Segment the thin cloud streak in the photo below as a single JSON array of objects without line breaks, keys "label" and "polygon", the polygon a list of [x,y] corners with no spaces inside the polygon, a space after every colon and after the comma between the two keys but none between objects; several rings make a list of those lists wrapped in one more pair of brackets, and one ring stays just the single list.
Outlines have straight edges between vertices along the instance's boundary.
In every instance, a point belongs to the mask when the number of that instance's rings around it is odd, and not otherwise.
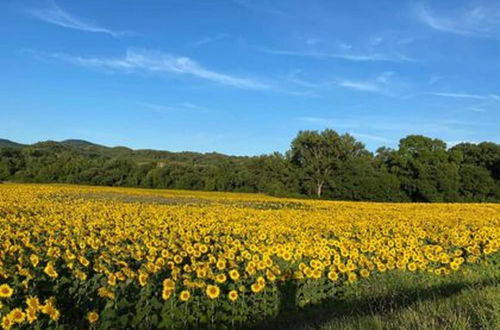
[{"label": "thin cloud streak", "polygon": [[339,59],[356,62],[378,62],[376,61],[385,62],[414,62],[415,60],[411,58],[401,55],[387,55],[374,53],[374,54],[335,53],[313,52],[307,52],[283,50],[268,49],[262,50],[270,54],[278,55],[295,56],[301,57],[324,58],[330,58]]},{"label": "thin cloud streak", "polygon": [[340,87],[348,88],[364,92],[379,93],[389,95],[387,88],[395,86],[391,83],[391,79],[395,73],[391,71],[387,71],[382,73],[376,77],[371,79],[362,81],[346,80],[341,81],[336,84]]},{"label": "thin cloud streak", "polygon": [[486,96],[474,94],[462,93],[455,93],[437,92],[427,92],[426,95],[440,96],[443,97],[460,98],[479,99],[483,99],[487,98]]},{"label": "thin cloud streak", "polygon": [[241,89],[265,90],[270,88],[270,86],[254,80],[234,76],[209,70],[187,57],[178,57],[167,53],[137,49],[128,49],[124,57],[116,58],[87,57],[74,56],[60,53],[50,54],[51,57],[61,59],[75,64],[84,66],[126,71],[130,72],[139,71],[184,75],[198,78]]},{"label": "thin cloud streak", "polygon": [[54,2],[53,2],[51,7],[42,9],[33,9],[29,11],[31,15],[45,22],[66,28],[88,32],[97,33],[104,33],[116,38],[130,34],[129,32],[125,32],[115,31],[102,27],[93,23],[87,22],[68,13],[63,10]]},{"label": "thin cloud streak", "polygon": [[379,92],[380,90],[379,86],[373,83],[369,82],[359,82],[346,80],[339,83],[338,82],[338,86],[352,89],[360,91],[371,92]]},{"label": "thin cloud streak", "polygon": [[467,8],[450,10],[447,15],[439,15],[434,13],[427,7],[421,5],[414,7],[414,13],[418,20],[435,30],[465,36],[488,37],[496,37],[500,36],[500,5],[479,5]]},{"label": "thin cloud streak", "polygon": [[500,95],[492,94],[485,95],[477,94],[464,93],[442,92],[427,92],[423,94],[430,95],[443,97],[460,98],[468,99],[489,100],[500,100]]}]

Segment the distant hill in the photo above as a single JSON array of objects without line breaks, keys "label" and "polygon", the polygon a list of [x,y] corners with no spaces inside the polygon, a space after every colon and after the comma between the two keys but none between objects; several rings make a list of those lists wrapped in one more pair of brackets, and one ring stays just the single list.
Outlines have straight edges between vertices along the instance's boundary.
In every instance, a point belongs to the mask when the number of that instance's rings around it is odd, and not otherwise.
[{"label": "distant hill", "polygon": [[85,140],[75,139],[69,139],[59,142],[64,145],[76,147],[87,147],[91,146],[104,147],[104,146],[93,143]]},{"label": "distant hill", "polygon": [[188,163],[192,164],[194,163],[209,164],[217,162],[224,159],[229,159],[236,161],[247,159],[250,157],[238,156],[230,156],[214,152],[208,153],[190,152],[186,151],[180,152],[174,152],[150,149],[133,149],[123,146],[118,146],[110,147],[79,139],[69,139],[61,141],[54,141],[50,140],[37,142],[32,144],[22,144],[5,139],[0,139],[0,148],[20,148],[31,147],[43,150],[56,150],[61,151],[65,150],[72,151],[78,154],[86,157],[99,156],[115,159],[128,159],[138,163],[149,162]]},{"label": "distant hill", "polygon": [[26,146],[26,145],[15,142],[5,139],[0,139],[0,148],[2,147],[6,147],[15,148],[22,147]]}]

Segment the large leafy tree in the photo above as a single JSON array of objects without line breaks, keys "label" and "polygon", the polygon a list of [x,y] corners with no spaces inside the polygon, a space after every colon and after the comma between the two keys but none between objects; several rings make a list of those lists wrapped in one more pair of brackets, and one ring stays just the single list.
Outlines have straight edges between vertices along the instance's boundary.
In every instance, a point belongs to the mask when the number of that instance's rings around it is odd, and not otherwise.
[{"label": "large leafy tree", "polygon": [[451,201],[456,200],[458,196],[459,179],[459,164],[461,160],[461,154],[451,151],[447,151],[446,143],[438,139],[434,139],[419,135],[410,135],[400,140],[398,151],[389,152],[383,149],[381,158],[385,158],[391,172],[397,175],[401,182],[402,188],[413,201],[432,202]]},{"label": "large leafy tree", "polygon": [[341,164],[351,158],[365,154],[368,154],[363,144],[357,141],[349,134],[340,135],[336,132],[330,129],[326,129],[320,132],[316,131],[300,131],[291,144],[290,157],[293,164],[299,168],[304,178],[313,184],[317,197],[321,197],[325,185],[329,180],[341,166]]}]

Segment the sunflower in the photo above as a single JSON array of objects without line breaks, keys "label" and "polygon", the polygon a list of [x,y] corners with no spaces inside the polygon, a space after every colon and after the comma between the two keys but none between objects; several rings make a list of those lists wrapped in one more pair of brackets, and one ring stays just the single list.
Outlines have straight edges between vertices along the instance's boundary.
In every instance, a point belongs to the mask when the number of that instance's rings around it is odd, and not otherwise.
[{"label": "sunflower", "polygon": [[87,260],[84,256],[80,256],[78,259],[81,264],[85,267],[88,267],[90,263],[88,259]]},{"label": "sunflower", "polygon": [[238,298],[238,292],[235,290],[231,290],[228,294],[228,299],[231,301],[236,301]]},{"label": "sunflower", "polygon": [[207,295],[210,299],[214,299],[218,298],[220,294],[220,290],[218,286],[214,285],[208,285],[206,289],[206,293]]},{"label": "sunflower", "polygon": [[182,292],[181,290],[180,296],[180,300],[184,302],[188,301],[190,299],[191,295],[189,291],[187,290],[183,290]]},{"label": "sunflower", "polygon": [[268,269],[267,271],[266,269],[266,276],[268,279],[268,280],[272,282],[276,280],[276,277],[274,273]]},{"label": "sunflower", "polygon": [[162,296],[163,300],[167,300],[171,297],[173,290],[169,289],[171,288],[165,287],[162,290]]},{"label": "sunflower", "polygon": [[2,319],[1,324],[3,328],[3,329],[7,330],[11,329],[11,328],[13,324],[12,320],[10,319],[9,315],[5,315]]},{"label": "sunflower", "polygon": [[367,269],[361,269],[360,272],[361,277],[365,278],[369,277],[370,273]]},{"label": "sunflower", "polygon": [[258,283],[253,283],[251,286],[251,288],[252,292],[257,293],[261,291],[265,287],[263,286]]},{"label": "sunflower", "polygon": [[30,307],[28,308],[27,308],[25,312],[26,314],[26,318],[29,324],[32,324],[37,318],[37,309],[35,309]]},{"label": "sunflower", "polygon": [[216,264],[216,267],[220,270],[224,270],[226,266],[226,261],[223,259],[219,259]]},{"label": "sunflower", "polygon": [[113,300],[115,299],[115,295],[114,292],[111,291],[104,287],[100,287],[98,290],[98,294],[100,297],[107,298]]},{"label": "sunflower", "polygon": [[229,273],[230,278],[234,281],[236,281],[240,278],[240,274],[239,274],[238,270],[234,269],[232,269]]},{"label": "sunflower", "polygon": [[203,268],[201,268],[196,270],[197,277],[202,278],[206,277],[207,273],[207,271]]},{"label": "sunflower", "polygon": [[338,278],[338,274],[334,271],[330,271],[328,274],[328,278],[332,281],[336,281]]},{"label": "sunflower", "polygon": [[338,270],[342,273],[348,272],[347,271],[347,266],[341,263],[341,264],[338,265]]},{"label": "sunflower", "polygon": [[3,284],[1,285],[0,286],[0,298],[10,298],[13,294],[14,290],[7,284]]},{"label": "sunflower", "polygon": [[26,305],[30,308],[35,309],[33,310],[38,310],[38,309],[40,305],[39,299],[36,297],[30,297],[26,299]]},{"label": "sunflower", "polygon": [[216,282],[221,283],[227,282],[226,281],[227,278],[226,275],[221,273],[221,274],[216,275]]},{"label": "sunflower", "polygon": [[179,255],[175,255],[174,257],[174,261],[176,264],[180,264],[182,262],[183,258]]},{"label": "sunflower", "polygon": [[144,287],[147,283],[148,279],[148,275],[143,273],[141,273],[138,278],[139,284]]},{"label": "sunflower", "polygon": [[53,265],[51,262],[49,262],[44,269],[44,273],[48,275],[49,277],[53,278],[57,278],[58,276],[58,274]]},{"label": "sunflower", "polygon": [[113,274],[109,275],[109,276],[107,280],[107,282],[110,286],[114,286],[116,285],[116,281],[117,279],[115,275]]},{"label": "sunflower", "polygon": [[26,317],[25,313],[19,308],[15,308],[8,314],[13,323],[23,323]]},{"label": "sunflower", "polygon": [[33,266],[36,267],[38,265],[39,261],[39,257],[37,255],[33,254],[30,255],[30,260]]},{"label": "sunflower", "polygon": [[55,308],[52,308],[51,312],[48,314],[51,319],[51,320],[55,321],[59,320],[60,316],[60,311]]},{"label": "sunflower", "polygon": [[97,312],[93,311],[89,312],[88,311],[86,318],[89,322],[90,323],[94,323],[98,321],[99,319],[99,314]]}]

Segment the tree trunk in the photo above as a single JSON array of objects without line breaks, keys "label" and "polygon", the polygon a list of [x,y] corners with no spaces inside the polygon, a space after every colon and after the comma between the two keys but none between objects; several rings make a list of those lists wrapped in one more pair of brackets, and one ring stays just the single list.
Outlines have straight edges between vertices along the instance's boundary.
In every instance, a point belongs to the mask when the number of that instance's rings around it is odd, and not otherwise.
[{"label": "tree trunk", "polygon": [[317,197],[320,198],[322,193],[322,188],[324,184],[324,182],[318,182],[317,185]]}]

